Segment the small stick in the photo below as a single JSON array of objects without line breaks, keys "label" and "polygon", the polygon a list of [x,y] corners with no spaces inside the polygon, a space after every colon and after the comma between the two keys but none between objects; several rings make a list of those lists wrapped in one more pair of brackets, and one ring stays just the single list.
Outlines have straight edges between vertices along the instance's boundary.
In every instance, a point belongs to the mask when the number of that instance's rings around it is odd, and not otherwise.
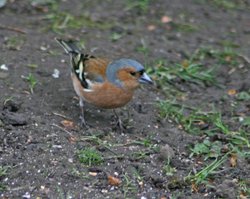
[{"label": "small stick", "polygon": [[249,65],[250,62],[250,58],[247,57],[247,56],[240,54],[238,55],[245,60]]},{"label": "small stick", "polygon": [[72,133],[61,127],[55,124],[52,124],[50,125],[58,128],[69,134],[71,137],[72,135]]},{"label": "small stick", "polygon": [[11,31],[17,32],[22,34],[26,34],[27,32],[19,28],[10,26],[5,26],[0,24],[0,29],[5,29]]},{"label": "small stick", "polygon": [[66,116],[59,113],[53,112],[52,112],[54,115],[59,116],[65,119],[72,120],[72,119]]}]

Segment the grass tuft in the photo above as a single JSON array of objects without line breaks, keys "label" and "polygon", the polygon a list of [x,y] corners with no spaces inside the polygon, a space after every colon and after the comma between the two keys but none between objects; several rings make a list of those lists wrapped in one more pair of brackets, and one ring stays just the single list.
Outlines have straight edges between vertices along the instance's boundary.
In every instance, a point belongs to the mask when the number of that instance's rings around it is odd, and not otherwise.
[{"label": "grass tuft", "polygon": [[29,84],[29,86],[31,94],[35,93],[34,92],[34,87],[36,86],[37,82],[37,81],[33,74],[29,73],[29,75],[27,76],[22,76],[22,78],[26,80]]},{"label": "grass tuft", "polygon": [[21,36],[10,36],[12,37],[7,37],[5,41],[5,46],[10,50],[19,50],[17,51],[21,50],[21,49],[25,42],[26,38]]},{"label": "grass tuft", "polygon": [[6,186],[2,183],[2,179],[7,175],[9,168],[9,166],[0,166],[0,191],[4,191],[6,188]]},{"label": "grass tuft", "polygon": [[91,148],[86,148],[88,149],[80,150],[78,151],[77,154],[79,161],[84,164],[90,166],[94,165],[98,165],[102,163],[103,162],[103,158],[99,152],[95,149]]},{"label": "grass tuft", "polygon": [[200,171],[193,175],[188,175],[186,178],[186,180],[191,180],[189,181],[196,183],[194,184],[198,185],[202,183],[207,183],[207,178],[214,174],[219,172],[218,170],[221,165],[226,161],[229,154],[229,152],[222,157],[220,158],[216,158],[215,160]]},{"label": "grass tuft", "polygon": [[126,10],[130,10],[137,9],[142,12],[144,13],[148,10],[149,6],[150,0],[139,0],[135,1],[131,0],[127,0],[126,2],[127,6],[126,5]]},{"label": "grass tuft", "polygon": [[171,65],[167,65],[165,61],[163,60],[159,60],[154,64],[155,68],[149,68],[147,69],[147,73],[154,79],[161,89],[167,93],[169,93],[170,89],[174,90],[179,89],[177,85],[181,82],[182,83],[193,83],[202,86],[209,86],[214,85],[216,84],[215,71],[215,67],[209,67],[209,68],[202,64],[189,61],[190,60],[185,60],[180,64]]}]

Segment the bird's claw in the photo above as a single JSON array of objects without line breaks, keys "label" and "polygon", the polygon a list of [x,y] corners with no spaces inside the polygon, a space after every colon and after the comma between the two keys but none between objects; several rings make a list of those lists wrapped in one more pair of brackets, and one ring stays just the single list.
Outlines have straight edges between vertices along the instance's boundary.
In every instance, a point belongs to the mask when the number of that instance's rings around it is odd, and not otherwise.
[{"label": "bird's claw", "polygon": [[84,127],[88,129],[92,126],[88,124],[87,124],[85,119],[84,116],[80,116],[80,123],[81,127]]},{"label": "bird's claw", "polygon": [[115,124],[115,128],[118,128],[122,134],[126,129],[126,127],[120,118],[117,118],[117,120]]}]

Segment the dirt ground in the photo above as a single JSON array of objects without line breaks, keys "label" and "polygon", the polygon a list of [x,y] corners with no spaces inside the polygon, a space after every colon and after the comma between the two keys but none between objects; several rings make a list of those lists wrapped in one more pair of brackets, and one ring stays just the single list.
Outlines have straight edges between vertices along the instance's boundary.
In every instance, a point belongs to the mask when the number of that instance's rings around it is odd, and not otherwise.
[{"label": "dirt ground", "polygon": [[[10,0],[0,10],[0,180],[0,198],[138,198],[142,199],[187,198],[249,198],[250,189],[250,155],[249,151],[250,119],[250,2],[242,0],[227,1],[223,0],[157,0],[119,1],[111,0],[105,1],[93,0],[82,1],[76,0],[40,1]],[[144,86],[136,92],[133,100],[118,113],[127,124],[127,129],[123,134],[113,127],[113,115],[111,110],[100,110],[87,103],[86,119],[93,126],[89,129],[80,127],[79,120],[80,111],[77,98],[70,79],[69,58],[55,41],[55,37],[78,40],[88,53],[113,59],[124,57],[135,59],[143,63],[156,83],[152,86]],[[196,76],[198,82],[178,71],[172,76],[167,69],[174,71],[180,64],[183,70],[190,67],[189,63],[194,55],[197,62],[202,62],[205,70],[215,67],[214,79],[209,82],[201,80]],[[223,124],[217,122],[214,126],[202,119],[188,125],[184,124],[184,118],[191,113],[184,108],[188,106],[204,111],[216,110],[221,113]],[[164,112],[164,107],[159,105],[160,101],[175,102],[174,107],[183,106],[183,115],[179,116],[170,109]],[[194,151],[199,146],[204,146],[204,140],[208,141],[207,150]],[[220,146],[218,153],[211,155],[213,146]],[[206,166],[213,165],[213,160],[219,163],[213,171]],[[199,132],[194,134],[189,126],[195,124]],[[53,76],[56,68],[59,72],[59,78]],[[86,151],[97,156],[92,158],[86,155]],[[159,70],[159,63],[164,60],[163,69]],[[206,168],[210,171],[206,172],[199,175]],[[203,54],[205,48],[211,49]],[[127,122],[127,112],[130,116]]]}]

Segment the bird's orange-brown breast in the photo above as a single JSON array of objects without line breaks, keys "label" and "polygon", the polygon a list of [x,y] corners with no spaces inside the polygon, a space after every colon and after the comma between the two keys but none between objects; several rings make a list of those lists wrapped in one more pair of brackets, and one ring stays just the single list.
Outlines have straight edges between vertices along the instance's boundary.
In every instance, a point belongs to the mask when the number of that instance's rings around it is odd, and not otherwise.
[{"label": "bird's orange-brown breast", "polygon": [[107,81],[103,83],[97,83],[90,89],[93,91],[87,91],[82,88],[80,82],[77,78],[74,73],[72,73],[72,77],[74,88],[78,96],[83,96],[84,100],[97,107],[102,108],[109,109],[121,107],[125,105],[132,99],[133,95],[133,90],[131,90],[120,88]]}]

